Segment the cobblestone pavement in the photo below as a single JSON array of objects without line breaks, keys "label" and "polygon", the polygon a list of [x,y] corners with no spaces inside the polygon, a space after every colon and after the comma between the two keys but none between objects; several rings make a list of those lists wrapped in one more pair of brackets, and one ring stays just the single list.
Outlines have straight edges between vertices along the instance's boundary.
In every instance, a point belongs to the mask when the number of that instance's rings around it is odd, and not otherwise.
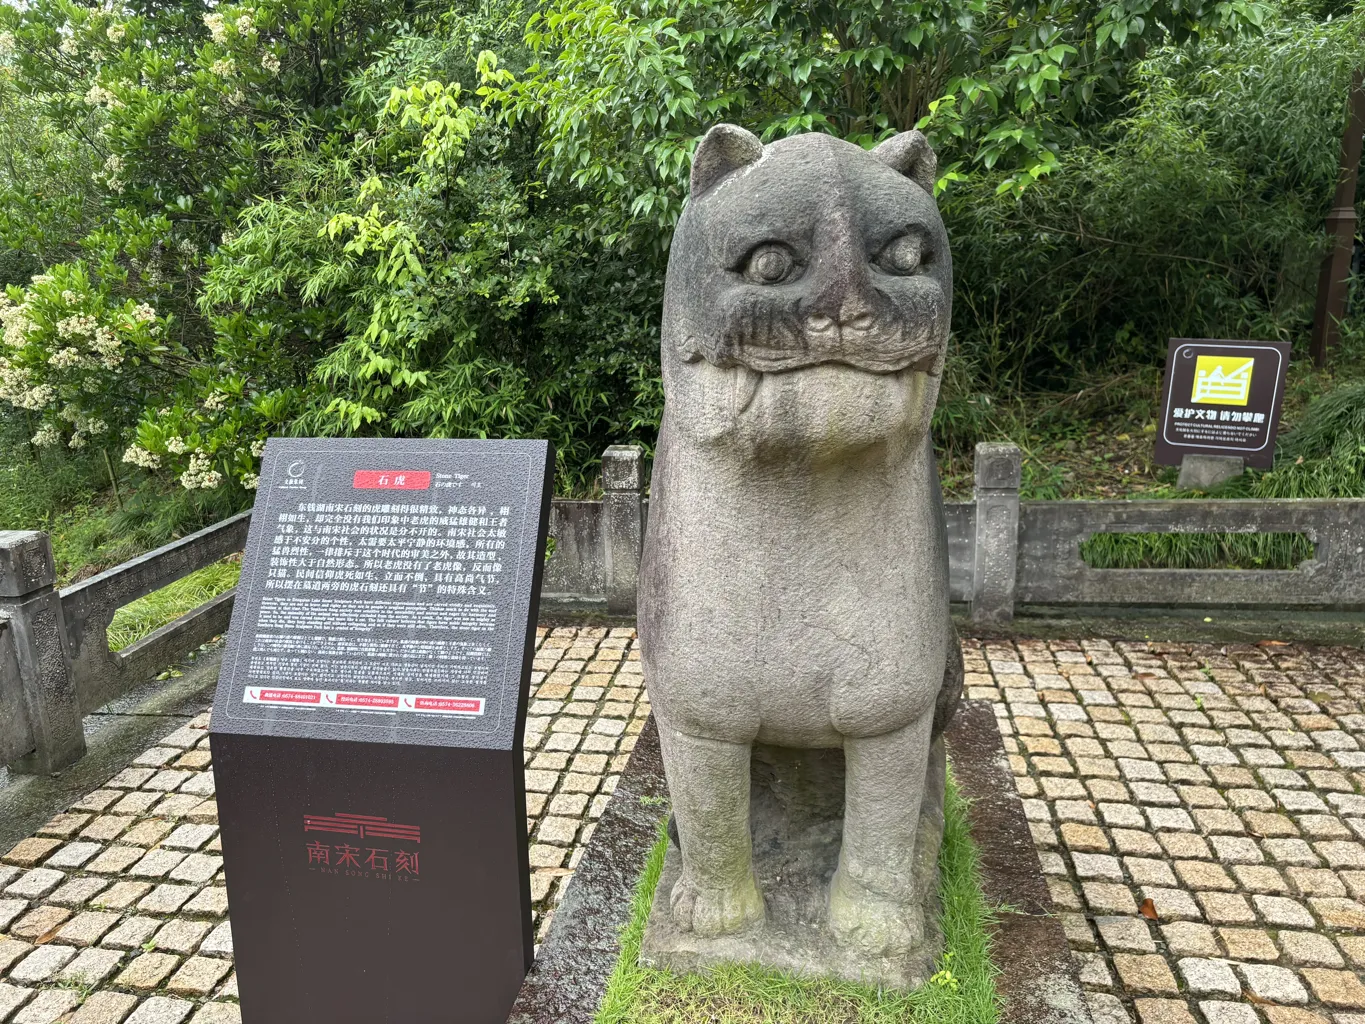
[{"label": "cobblestone pavement", "polygon": [[[968,695],[993,701],[1050,886],[1067,929],[1098,1024],[1365,1024],[1365,715],[1365,652],[1353,649],[1092,642],[965,643]],[[173,734],[0,858],[0,1024],[228,1024],[239,1021],[205,714]],[[541,629],[526,739],[528,818],[536,926],[541,936],[649,713],[633,631],[626,629]]]},{"label": "cobblestone pavement", "polygon": [[966,643],[968,695],[993,701],[1054,901],[1060,911],[1097,1024],[1257,1024],[1365,1024],[1365,794],[1365,652],[1351,648],[1088,642]]}]

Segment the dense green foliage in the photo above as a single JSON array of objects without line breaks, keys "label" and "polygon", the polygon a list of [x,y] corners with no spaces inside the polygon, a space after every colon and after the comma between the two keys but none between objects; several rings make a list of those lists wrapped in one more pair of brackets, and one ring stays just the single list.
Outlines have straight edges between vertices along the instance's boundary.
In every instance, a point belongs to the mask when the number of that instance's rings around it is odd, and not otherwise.
[{"label": "dense green foliage", "polygon": [[1241,1],[855,0],[843,4],[701,0],[408,0],[271,0],[235,5],[137,0],[97,8],[66,0],[0,7],[0,318],[0,392],[10,424],[39,449],[98,450],[107,474],[137,472],[183,491],[170,512],[134,498],[123,513],[130,528],[207,518],[250,501],[262,439],[272,433],[549,437],[559,450],[561,489],[590,490],[598,453],[610,442],[652,442],[662,402],[655,347],[668,237],[685,200],[689,151],[710,123],[733,120],[770,138],[817,129],[866,143],[920,124],[939,148],[943,207],[956,253],[955,340],[937,429],[950,452],[1000,429],[992,411],[1009,397],[1159,362],[1169,335],[1304,337],[1351,68],[1362,60],[1361,19],[1353,13]]}]

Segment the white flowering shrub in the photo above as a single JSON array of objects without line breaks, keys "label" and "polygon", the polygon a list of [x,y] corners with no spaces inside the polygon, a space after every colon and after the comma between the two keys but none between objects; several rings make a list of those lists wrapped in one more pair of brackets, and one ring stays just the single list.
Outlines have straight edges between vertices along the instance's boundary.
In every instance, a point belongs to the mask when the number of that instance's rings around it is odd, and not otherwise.
[{"label": "white flowering shrub", "polygon": [[173,479],[188,491],[212,491],[225,486],[251,491],[257,487],[259,465],[267,435],[281,431],[292,413],[297,396],[290,392],[255,393],[243,377],[220,378],[201,373],[199,380],[207,389],[194,397],[186,396],[172,406],[163,407],[144,417],[135,429],[134,441],[123,454],[124,463]]},{"label": "white flowering shrub", "polygon": [[112,444],[136,423],[149,396],[169,382],[167,361],[179,355],[167,335],[169,323],[149,304],[131,299],[118,300],[93,287],[81,264],[64,264],[33,278],[27,288],[15,286],[0,294],[0,400],[26,413],[39,425],[31,440],[39,448],[63,444],[78,450],[89,443]]}]

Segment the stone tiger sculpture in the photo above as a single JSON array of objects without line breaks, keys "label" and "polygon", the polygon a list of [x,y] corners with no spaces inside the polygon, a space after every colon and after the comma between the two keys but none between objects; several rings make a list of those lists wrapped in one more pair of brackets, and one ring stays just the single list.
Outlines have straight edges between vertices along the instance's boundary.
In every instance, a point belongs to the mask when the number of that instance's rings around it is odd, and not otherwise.
[{"label": "stone tiger sculpture", "polygon": [[826,135],[807,134],[764,145],[744,128],[718,124],[699,143],[691,171],[691,197],[672,242],[664,303],[661,354],[666,401],[657,449],[640,585],[640,632],[647,683],[660,734],[683,868],[669,898],[676,926],[708,937],[760,926],[766,907],[753,867],[749,821],[751,751],[756,743],[788,748],[842,748],[846,767],[842,845],[827,897],[827,923],[837,942],[890,958],[924,945],[926,888],[936,888],[944,779],[942,733],[961,693],[962,658],[949,617],[946,530],[929,429],[950,333],[952,273],[948,240],[933,197],[935,155],[918,131],[899,134],[870,151]]}]

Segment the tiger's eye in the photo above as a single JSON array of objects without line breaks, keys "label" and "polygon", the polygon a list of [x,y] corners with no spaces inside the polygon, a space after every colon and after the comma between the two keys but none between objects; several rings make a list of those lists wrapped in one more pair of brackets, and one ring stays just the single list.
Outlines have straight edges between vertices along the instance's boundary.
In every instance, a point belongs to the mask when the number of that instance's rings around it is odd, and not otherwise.
[{"label": "tiger's eye", "polygon": [[889,243],[882,251],[878,258],[878,262],[883,269],[890,273],[902,275],[912,274],[920,266],[922,258],[922,242],[916,235],[904,235]]},{"label": "tiger's eye", "polygon": [[772,245],[764,245],[754,250],[750,256],[745,267],[745,275],[757,283],[771,284],[780,283],[790,275],[795,263],[791,253],[784,246]]}]

